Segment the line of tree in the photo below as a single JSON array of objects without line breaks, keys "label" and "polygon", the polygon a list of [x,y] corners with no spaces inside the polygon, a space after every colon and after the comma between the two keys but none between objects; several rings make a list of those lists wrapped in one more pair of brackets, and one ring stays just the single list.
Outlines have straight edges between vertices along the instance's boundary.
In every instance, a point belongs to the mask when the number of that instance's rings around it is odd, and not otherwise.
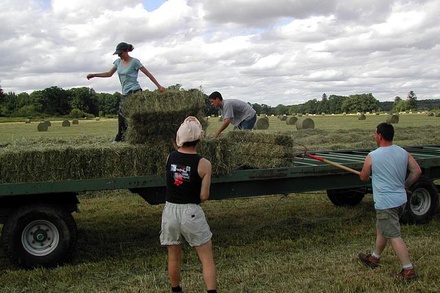
[{"label": "line of tree", "polygon": [[[110,117],[117,114],[118,105],[122,95],[116,92],[112,94],[106,93],[96,93],[93,89],[85,87],[73,88],[67,90],[54,86],[41,90],[35,91],[29,94],[25,92],[17,94],[12,92],[4,93],[0,85],[0,117],[70,117],[74,118],[91,117]],[[263,104],[250,104],[259,114],[276,115],[286,115],[300,113],[319,114],[326,113],[330,114],[385,111],[402,112],[400,111],[432,110],[440,107],[440,100],[433,100],[429,103],[424,102],[424,109],[420,109],[416,94],[412,90],[408,95],[406,100],[396,97],[393,103],[379,102],[371,93],[346,96],[330,95],[329,97],[324,93],[319,101],[315,99],[310,100],[305,103],[297,105],[284,105],[280,104],[274,107]],[[206,106],[205,111],[206,115],[215,115],[219,112],[211,106],[206,95]],[[177,84],[167,88],[180,91],[181,85]]]}]

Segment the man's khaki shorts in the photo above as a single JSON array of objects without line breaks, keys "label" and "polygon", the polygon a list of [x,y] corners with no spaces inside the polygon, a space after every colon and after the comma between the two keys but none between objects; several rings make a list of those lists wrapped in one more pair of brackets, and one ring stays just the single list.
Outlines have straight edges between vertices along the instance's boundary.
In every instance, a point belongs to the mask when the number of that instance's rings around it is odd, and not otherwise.
[{"label": "man's khaki shorts", "polygon": [[210,228],[206,220],[205,215],[200,205],[194,204],[177,204],[166,202],[162,215],[162,219],[160,239],[161,245],[177,245],[187,241],[190,246],[200,246],[206,243],[211,239],[212,235]]},{"label": "man's khaki shorts", "polygon": [[376,210],[376,228],[379,229],[383,237],[388,238],[397,238],[401,236],[400,222],[400,218],[405,208],[405,204],[394,208],[380,210]]}]

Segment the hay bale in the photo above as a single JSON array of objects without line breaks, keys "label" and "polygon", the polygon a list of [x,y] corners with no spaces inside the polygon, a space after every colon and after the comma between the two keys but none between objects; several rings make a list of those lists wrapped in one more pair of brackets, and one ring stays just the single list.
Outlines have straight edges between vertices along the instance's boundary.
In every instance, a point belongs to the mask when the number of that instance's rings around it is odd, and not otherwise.
[{"label": "hay bale", "polygon": [[79,120],[77,119],[73,119],[72,124],[74,125],[78,125],[79,124]]},{"label": "hay bale", "polygon": [[237,169],[268,168],[292,165],[294,153],[292,150],[294,143],[293,139],[291,135],[286,135],[263,132],[239,131],[232,131],[223,136],[231,152],[228,159],[230,159],[232,164],[232,170]]},{"label": "hay bale", "polygon": [[51,122],[47,120],[45,120],[44,123],[47,123],[45,124],[49,127],[51,127]]},{"label": "hay bale", "polygon": [[291,135],[285,135],[274,133],[261,132],[243,131],[231,131],[226,133],[225,137],[229,142],[229,144],[234,144],[259,143],[275,145],[281,145],[287,147],[293,147],[293,139]]},{"label": "hay bale", "polygon": [[440,117],[440,112],[437,112],[435,115],[435,117]]},{"label": "hay bale", "polygon": [[296,122],[296,126],[297,130],[306,129],[314,129],[315,125],[313,120],[310,118],[306,118],[304,119],[300,119]]},{"label": "hay bale", "polygon": [[291,116],[286,119],[286,124],[289,125],[295,125],[298,119],[298,118],[294,116]]},{"label": "hay bale", "polygon": [[25,122],[26,124],[31,123],[31,119],[26,119]]},{"label": "hay bale", "polygon": [[396,124],[399,122],[399,115],[393,114],[389,115],[388,114],[386,121],[387,123]]},{"label": "hay bale", "polygon": [[63,120],[62,123],[62,127],[70,127],[71,124],[69,120]]},{"label": "hay bale", "polygon": [[[227,174],[234,170],[236,165],[234,161],[235,159],[234,152],[235,148],[233,143],[231,146],[231,141],[225,137],[221,137],[216,139],[206,139],[199,143],[197,146],[198,153],[209,160],[212,166],[212,173],[218,175]],[[235,131],[237,132],[241,132],[245,133],[250,131]]]},{"label": "hay bale", "polygon": [[13,182],[29,182],[50,181],[120,177],[150,175],[165,175],[165,164],[167,156],[173,147],[169,141],[156,141],[137,146],[124,143],[114,145],[106,143],[92,144],[70,143],[60,142],[56,145],[52,144],[42,146],[37,144],[17,147],[0,151],[0,183]]},{"label": "hay bale", "polygon": [[366,115],[364,114],[362,114],[358,116],[358,120],[366,120]]},{"label": "hay bale", "polygon": [[179,91],[177,90],[168,90],[164,93],[156,92],[140,92],[123,99],[121,106],[123,114],[127,119],[128,128],[124,139],[129,143],[134,144],[147,142],[157,137],[169,139],[174,137],[175,133],[183,120],[188,116],[196,116],[206,131],[207,124],[203,109],[205,105],[205,99],[203,93],[198,90]]},{"label": "hay bale", "polygon": [[37,131],[41,132],[42,131],[47,131],[48,129],[48,125],[46,123],[42,122],[40,122],[37,126]]},{"label": "hay bale", "polygon": [[266,117],[260,117],[262,118],[258,118],[255,124],[254,129],[261,130],[267,130],[269,127],[269,119]]}]

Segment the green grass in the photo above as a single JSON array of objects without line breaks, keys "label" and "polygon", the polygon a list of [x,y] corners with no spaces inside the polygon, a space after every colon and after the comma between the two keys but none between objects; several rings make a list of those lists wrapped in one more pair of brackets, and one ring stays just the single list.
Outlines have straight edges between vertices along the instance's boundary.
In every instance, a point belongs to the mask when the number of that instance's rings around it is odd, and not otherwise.
[{"label": "green grass", "polygon": [[[374,210],[370,195],[356,208],[335,207],[327,199],[324,192],[308,193],[206,202],[204,209],[213,232],[214,251],[218,273],[219,289],[223,292],[436,292],[440,289],[438,281],[440,254],[440,241],[437,236],[440,226],[440,219],[438,215],[428,224],[420,226],[403,226],[403,233],[414,263],[417,267],[420,279],[411,283],[397,282],[388,277],[388,273],[399,270],[398,260],[390,248],[385,251],[381,267],[373,271],[361,265],[355,257],[358,252],[372,249],[374,242]],[[125,191],[80,196],[82,213],[75,215],[79,231],[79,239],[76,253],[71,263],[52,270],[41,269],[26,271],[11,267],[4,256],[0,254],[0,282],[4,292],[169,292],[166,268],[166,250],[160,246],[158,238],[162,206],[149,206],[141,198]],[[197,257],[192,248],[186,247],[183,263],[183,284],[187,292],[203,292],[204,286]]]},{"label": "green grass", "polygon": [[[420,278],[412,282],[395,282],[387,274],[400,270],[398,259],[389,246],[384,252],[381,267],[373,271],[361,265],[356,256],[359,251],[371,251],[374,245],[375,233],[374,226],[375,214],[371,195],[367,195],[361,204],[353,208],[334,207],[323,192],[318,192],[214,201],[209,201],[203,206],[213,233],[214,252],[217,269],[219,292],[274,292],[440,292],[440,286],[438,282],[440,255],[440,216],[438,212],[430,223],[417,226],[402,226],[403,235]],[[0,292],[170,292],[166,267],[166,249],[159,245],[160,219],[163,206],[151,206],[138,196],[124,190],[84,193],[79,196],[81,212],[74,214],[78,227],[78,245],[72,261],[64,266],[50,270],[45,269],[23,270],[13,267],[6,258],[3,251],[0,252]],[[274,117],[270,118],[269,131],[290,132],[301,141],[318,148],[322,145],[333,146],[345,137],[354,137],[353,144],[373,133],[375,127],[386,116],[367,116],[367,120],[359,122],[355,116],[314,116],[316,129],[312,131],[299,131]],[[36,132],[36,124],[14,123],[0,123],[1,143],[10,143],[16,140],[28,140],[63,139],[83,137],[89,140],[95,138],[103,143],[110,142],[116,131],[116,120],[98,121],[80,121],[79,125],[64,128],[54,122],[47,133]],[[418,141],[421,145],[434,139],[439,134],[435,130],[440,124],[440,118],[420,115],[408,115],[401,118],[395,129],[400,141]],[[186,245],[183,263],[183,285],[186,292],[205,292],[198,259],[193,249]],[[221,123],[211,118],[207,133],[212,133]],[[422,129],[430,129],[429,133],[423,133]],[[362,133],[362,138],[357,137],[356,133]],[[350,146],[348,139],[343,143]]]},{"label": "green grass", "polygon": [[25,122],[16,122],[0,123],[1,136],[0,139],[0,144],[15,142],[22,140],[36,140],[59,139],[88,137],[92,137],[98,141],[106,141],[111,142],[116,134],[117,130],[117,119],[100,119],[99,121],[93,120],[79,120],[79,124],[75,125],[71,123],[71,127],[62,127],[62,121],[51,121],[51,125],[48,129],[48,131],[42,132],[37,132],[37,126],[39,122],[23,123]]}]

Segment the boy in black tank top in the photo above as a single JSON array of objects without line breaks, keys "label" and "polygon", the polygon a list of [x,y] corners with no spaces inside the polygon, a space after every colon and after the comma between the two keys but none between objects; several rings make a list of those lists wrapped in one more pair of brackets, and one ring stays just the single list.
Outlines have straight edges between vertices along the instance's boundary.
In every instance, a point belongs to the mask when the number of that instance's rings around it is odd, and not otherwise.
[{"label": "boy in black tank top", "polygon": [[190,246],[194,247],[202,264],[203,276],[208,293],[216,293],[216,273],[212,249],[211,232],[200,204],[209,198],[211,178],[211,162],[197,154],[196,145],[203,137],[203,131],[200,123],[194,116],[188,116],[180,126],[176,136],[176,143],[179,149],[170,153],[166,165],[166,179],[167,183],[166,196],[166,202],[163,212],[160,239],[162,245],[167,246],[168,254],[168,273],[172,288],[172,292],[183,292],[181,286],[181,270],[182,246],[184,242],[188,242]]}]

